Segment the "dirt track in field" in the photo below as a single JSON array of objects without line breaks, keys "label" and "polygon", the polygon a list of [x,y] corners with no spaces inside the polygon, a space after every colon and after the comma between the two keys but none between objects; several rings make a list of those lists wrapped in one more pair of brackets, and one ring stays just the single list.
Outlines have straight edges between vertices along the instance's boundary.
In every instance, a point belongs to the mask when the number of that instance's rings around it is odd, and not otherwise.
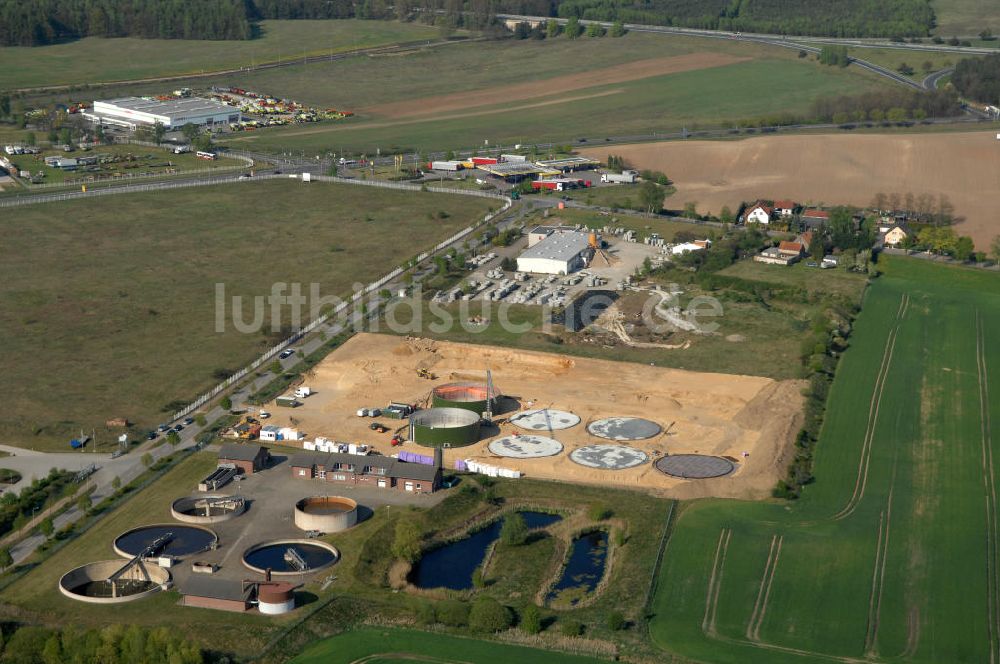
[{"label": "dirt track in field", "polygon": [[[482,106],[520,101],[570,92],[582,89],[625,82],[664,75],[739,63],[751,59],[718,53],[694,53],[683,55],[640,60],[610,67],[534,81],[414,100],[400,101],[372,106],[360,109],[360,113],[390,119],[398,119],[437,114]],[[531,63],[518,63],[517,67],[529,67]]]},{"label": "dirt track in field", "polygon": [[[523,431],[508,423],[500,423],[499,433],[470,446],[444,450],[445,464],[451,469],[456,459],[469,459],[522,471],[527,477],[636,488],[684,499],[711,496],[751,499],[765,498],[785,470],[790,449],[801,419],[801,381],[776,381],[768,378],[695,372],[521,350],[365,333],[354,336],[311,371],[304,382],[315,391],[298,409],[270,408],[274,424],[296,426],[311,440],[320,435],[339,441],[367,442],[386,455],[395,451],[389,444],[391,433],[379,434],[368,429],[371,419],[356,417],[357,408],[384,407],[388,402],[423,403],[432,387],[450,382],[483,379],[489,366],[498,390],[517,399],[522,409],[548,407],[571,411],[582,418],[580,425],[548,434],[564,445],[563,452],[548,458],[518,459],[496,456],[487,449],[491,439]],[[651,461],[627,470],[603,470],[581,466],[569,460],[569,453],[580,446],[609,442],[588,433],[586,423],[608,416],[637,416],[652,419],[670,432],[628,444],[647,453]],[[728,456],[737,459],[737,472],[727,477],[705,480],[685,480],[669,477],[654,468],[652,461],[662,454],[697,453]],[[378,421],[405,434],[407,422],[379,417]],[[432,450],[407,441],[402,449],[432,455]],[[417,376],[417,369],[429,369],[438,379],[431,381]]]},{"label": "dirt track in field", "polygon": [[[947,196],[960,220],[955,230],[973,238],[979,250],[988,250],[991,239],[1000,233],[1000,147],[995,131],[958,133],[801,135],[757,137],[731,141],[666,142],[614,147],[613,153],[623,155],[632,165],[664,171],[676,183],[677,193],[667,201],[674,209],[693,201],[701,212],[717,213],[724,204],[735,210],[742,200],[791,198],[803,204],[831,204],[870,205],[876,193]],[[609,148],[581,150],[586,155],[605,160]]]}]

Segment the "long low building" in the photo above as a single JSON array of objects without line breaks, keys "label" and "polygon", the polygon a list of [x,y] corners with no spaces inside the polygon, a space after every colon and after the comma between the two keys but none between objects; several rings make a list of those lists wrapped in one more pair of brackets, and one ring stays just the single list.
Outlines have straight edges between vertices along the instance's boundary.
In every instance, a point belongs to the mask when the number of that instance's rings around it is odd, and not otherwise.
[{"label": "long low building", "polygon": [[338,453],[323,453],[316,452],[296,454],[288,461],[294,477],[300,479],[321,479],[327,481],[375,486],[379,488],[403,490],[414,493],[430,493],[440,488],[442,473],[440,465],[427,465],[419,463],[410,463],[382,455],[357,455]]},{"label": "long low building", "polygon": [[181,98],[164,101],[147,99],[139,97],[123,97],[114,99],[95,101],[92,109],[84,113],[85,117],[99,123],[126,127],[133,130],[140,126],[152,126],[159,123],[168,129],[176,129],[188,123],[198,126],[226,125],[240,122],[242,118],[241,110],[214,100],[195,98]]},{"label": "long low building", "polygon": [[521,272],[561,275],[567,275],[586,266],[588,255],[591,250],[590,234],[576,231],[556,231],[534,244],[517,258],[517,270]]}]

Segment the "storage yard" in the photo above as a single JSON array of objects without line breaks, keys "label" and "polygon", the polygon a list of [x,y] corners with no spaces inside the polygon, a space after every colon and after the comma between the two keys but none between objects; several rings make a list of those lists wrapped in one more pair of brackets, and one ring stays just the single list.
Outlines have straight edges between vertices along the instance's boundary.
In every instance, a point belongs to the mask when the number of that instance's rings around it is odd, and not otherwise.
[{"label": "storage yard", "polygon": [[[277,425],[298,427],[308,442],[319,437],[366,443],[383,454],[413,452],[432,458],[434,448],[405,442],[398,448],[389,441],[395,435],[407,438],[409,422],[378,417],[387,426],[385,434],[372,431],[372,419],[358,416],[358,409],[381,408],[391,402],[411,403],[429,409],[432,388],[460,381],[484,382],[490,368],[496,399],[493,422],[484,422],[478,441],[461,447],[454,445],[443,450],[445,469],[455,468],[458,461],[472,467],[486,466],[530,477],[642,488],[677,497],[721,496],[746,498],[766,496],[785,468],[785,455],[801,417],[800,383],[796,381],[776,381],[766,378],[699,373],[591,359],[364,333],[356,335],[322,362],[305,378],[314,393],[295,409],[269,408]],[[657,470],[652,462],[672,454],[695,454],[729,458],[735,471],[721,478],[692,481]]]}]

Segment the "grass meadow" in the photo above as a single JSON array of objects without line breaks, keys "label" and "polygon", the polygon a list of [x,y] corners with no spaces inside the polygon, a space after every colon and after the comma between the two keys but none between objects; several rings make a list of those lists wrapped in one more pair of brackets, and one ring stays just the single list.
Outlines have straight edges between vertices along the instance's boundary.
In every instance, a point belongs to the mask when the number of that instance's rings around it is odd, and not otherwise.
[{"label": "grass meadow", "polygon": [[[44,204],[12,209],[4,242],[6,259],[0,264],[0,360],[7,369],[0,434],[5,443],[37,448],[59,449],[81,430],[97,429],[99,442],[111,446],[113,439],[102,434],[106,419],[124,417],[144,428],[158,425],[173,400],[191,399],[218,381],[217,371],[238,369],[288,332],[271,328],[270,314],[261,333],[237,333],[230,316],[224,333],[215,332],[215,284],[225,284],[227,297],[244,296],[243,321],[252,322],[251,298],[267,296],[275,282],[300,283],[307,297],[312,283],[319,284],[320,296],[347,296],[355,283],[367,283],[484,215],[491,201],[450,195],[382,190],[356,186],[280,181],[251,182]],[[287,307],[281,322],[290,324]]]},{"label": "grass meadow", "polygon": [[744,663],[844,661],[984,662],[997,657],[996,514],[991,423],[1000,419],[1000,393],[987,384],[1000,367],[996,345],[988,342],[1000,332],[1000,276],[892,257],[883,259],[885,274],[870,287],[849,348],[839,367],[816,456],[815,480],[798,503],[739,503],[709,499],[683,505],[668,546],[653,607],[650,636],[663,649],[702,661]]},{"label": "grass meadow", "polygon": [[165,76],[185,75],[285,61],[309,55],[321,55],[402,42],[437,39],[438,30],[419,24],[382,21],[344,20],[275,20],[261,22],[261,37],[243,41],[183,40],[163,40],[132,38],[88,38],[59,44],[37,47],[0,47],[0,57],[5,63],[2,87],[10,89],[60,85],[81,86],[118,81]]},{"label": "grass meadow", "polygon": [[934,33],[947,38],[954,35],[971,37],[978,35],[985,28],[991,28],[994,34],[1000,33],[1000,17],[998,17],[996,4],[990,0],[932,0],[931,4],[935,12],[936,26]]}]

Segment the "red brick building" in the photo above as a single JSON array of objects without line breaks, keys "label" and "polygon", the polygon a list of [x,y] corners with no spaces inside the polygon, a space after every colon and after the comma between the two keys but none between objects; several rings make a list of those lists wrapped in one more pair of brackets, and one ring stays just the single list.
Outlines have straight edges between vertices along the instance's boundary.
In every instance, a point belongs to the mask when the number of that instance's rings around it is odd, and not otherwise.
[{"label": "red brick building", "polygon": [[234,465],[244,473],[249,475],[267,468],[270,460],[270,454],[266,447],[256,445],[225,443],[220,449],[218,461],[219,465],[228,464]]},{"label": "red brick building", "polygon": [[417,493],[430,493],[440,488],[442,472],[440,466],[403,462],[390,457],[379,455],[356,455],[337,453],[303,453],[294,455],[289,462],[294,477],[300,479],[320,479],[328,482],[370,486],[387,489],[393,489]]}]

